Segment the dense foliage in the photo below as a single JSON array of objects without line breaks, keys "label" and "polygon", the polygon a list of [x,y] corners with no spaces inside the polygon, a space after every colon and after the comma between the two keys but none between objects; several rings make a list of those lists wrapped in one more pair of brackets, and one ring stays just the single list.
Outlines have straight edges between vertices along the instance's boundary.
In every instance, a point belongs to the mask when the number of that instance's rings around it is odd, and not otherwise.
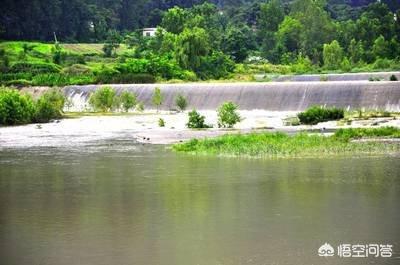
[{"label": "dense foliage", "polygon": [[329,108],[317,106],[309,107],[306,111],[302,112],[301,112],[297,115],[300,121],[300,123],[304,124],[308,124],[312,125],[317,123],[322,122],[333,120],[338,120],[344,118],[344,110],[339,108],[334,108],[336,107]]},{"label": "dense foliage", "polygon": [[109,87],[106,86],[99,89],[92,93],[89,99],[89,103],[92,107],[94,110],[98,111],[107,112],[115,108],[117,104],[117,101],[116,92],[113,88]]},{"label": "dense foliage", "polygon": [[179,110],[180,111],[184,111],[186,108],[188,104],[187,101],[186,97],[181,94],[178,94],[175,99],[175,103]]},{"label": "dense foliage", "polygon": [[217,111],[218,117],[218,126],[221,127],[225,127],[232,128],[236,123],[240,122],[241,119],[239,113],[237,112],[238,108],[237,105],[232,102],[225,102],[219,107]]},{"label": "dense foliage", "polygon": [[14,125],[25,124],[33,122],[48,122],[53,119],[60,118],[64,107],[65,99],[64,95],[58,90],[54,89],[50,90],[45,93],[35,101],[28,95],[23,94],[14,89],[0,88],[0,125]]},{"label": "dense foliage", "polygon": [[207,128],[211,127],[209,126],[205,123],[205,116],[202,115],[195,110],[192,110],[192,111],[188,113],[188,117],[189,117],[187,125],[188,128],[196,128],[198,129],[203,128]]},{"label": "dense foliage", "polygon": [[[257,73],[302,73],[332,71],[362,71],[398,69],[400,49],[400,8],[398,1],[346,0],[237,0],[213,1],[195,0],[191,1],[119,0],[114,1],[74,0],[70,1],[60,0],[27,1],[22,0],[3,2],[0,17],[0,39],[29,39],[53,41],[55,32],[60,43],[48,44],[17,43],[0,44],[0,83],[12,85],[55,85],[98,83],[151,83],[164,80],[174,80],[195,81],[199,79],[223,79],[234,78],[252,80],[251,75]],[[141,28],[149,26],[157,27],[156,37],[144,37]],[[74,48],[69,42],[102,42],[97,45],[82,45]]]}]

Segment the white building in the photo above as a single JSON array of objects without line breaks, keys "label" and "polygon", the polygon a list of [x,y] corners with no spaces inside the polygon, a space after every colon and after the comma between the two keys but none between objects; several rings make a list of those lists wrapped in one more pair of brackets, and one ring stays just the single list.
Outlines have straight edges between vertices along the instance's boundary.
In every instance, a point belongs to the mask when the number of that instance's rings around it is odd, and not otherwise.
[{"label": "white building", "polygon": [[156,33],[157,29],[158,28],[144,28],[143,31],[143,36],[146,37],[154,37]]}]

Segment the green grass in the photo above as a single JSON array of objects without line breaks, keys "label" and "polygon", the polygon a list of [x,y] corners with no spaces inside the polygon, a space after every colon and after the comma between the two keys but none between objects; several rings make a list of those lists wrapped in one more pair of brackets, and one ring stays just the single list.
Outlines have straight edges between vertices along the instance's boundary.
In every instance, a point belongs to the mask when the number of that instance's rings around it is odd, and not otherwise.
[{"label": "green grass", "polygon": [[400,138],[400,129],[396,128],[389,127],[385,128],[363,129],[344,129],[340,130],[332,136],[323,136],[319,134],[298,133],[292,137],[284,133],[270,133],[234,134],[226,135],[215,138],[199,140],[195,139],[189,141],[185,143],[176,144],[172,147],[175,151],[196,154],[247,157],[314,157],[352,154],[380,154],[400,152],[400,144],[388,144],[377,142],[366,142],[358,143],[349,141],[354,138],[391,136],[390,137]]}]

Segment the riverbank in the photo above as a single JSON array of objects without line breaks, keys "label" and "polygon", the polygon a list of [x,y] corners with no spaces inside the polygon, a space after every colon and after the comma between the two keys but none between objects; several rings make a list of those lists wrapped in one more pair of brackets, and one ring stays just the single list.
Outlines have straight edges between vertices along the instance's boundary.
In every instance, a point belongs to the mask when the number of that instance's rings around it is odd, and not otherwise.
[{"label": "riverbank", "polygon": [[[195,138],[200,139],[217,137],[226,134],[238,134],[273,132],[277,131],[292,134],[300,131],[309,130],[320,132],[329,133],[339,128],[392,126],[400,128],[400,119],[393,117],[383,117],[354,120],[350,124],[340,121],[331,121],[312,126],[285,126],[287,119],[295,116],[297,112],[279,112],[256,110],[252,111],[239,111],[243,121],[235,125],[234,129],[223,129],[217,128],[217,115],[215,111],[200,111],[206,118],[206,123],[214,126],[214,128],[198,130],[187,129],[186,124],[188,120],[187,112],[179,113],[164,111],[157,113],[153,111],[147,111],[143,113],[116,114],[108,115],[93,113],[67,113],[65,119],[56,120],[50,123],[24,125],[20,126],[0,127],[0,148],[19,148],[41,146],[57,147],[70,146],[83,147],[99,141],[110,139],[119,139],[134,143],[137,142],[145,144],[159,144],[168,145],[188,141]],[[165,122],[165,127],[159,127],[158,121],[161,117]]]},{"label": "riverbank", "polygon": [[[199,155],[233,156],[238,157],[315,157],[339,155],[353,154],[357,155],[368,154],[391,154],[400,152],[400,145],[398,141],[389,142],[377,141],[377,137],[381,139],[400,138],[400,129],[392,127],[382,127],[380,128],[359,128],[355,129],[351,128],[338,130],[332,135],[328,136],[317,133],[309,133],[301,132],[292,136],[281,132],[269,133],[258,133],[231,135],[226,135],[210,139],[193,139],[188,142],[174,145],[173,148],[176,151]],[[374,136],[373,141],[362,141],[354,142],[353,139],[367,139]]]}]

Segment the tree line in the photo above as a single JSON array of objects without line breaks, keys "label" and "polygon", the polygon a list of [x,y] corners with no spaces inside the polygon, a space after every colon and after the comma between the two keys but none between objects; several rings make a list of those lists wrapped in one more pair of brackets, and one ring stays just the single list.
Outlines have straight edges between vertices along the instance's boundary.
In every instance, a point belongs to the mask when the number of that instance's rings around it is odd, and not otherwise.
[{"label": "tree line", "polygon": [[[347,1],[332,0],[328,3],[324,0],[293,0],[243,1],[242,5],[234,1],[174,1],[157,1],[157,4],[146,0],[131,1],[125,0],[73,0],[69,1],[57,0],[28,1],[31,9],[21,8],[14,14],[18,19],[10,17],[10,8],[23,1],[6,1],[2,21],[15,22],[3,29],[2,36],[17,38],[42,38],[50,41],[53,37],[53,30],[64,41],[101,41],[105,42],[103,50],[106,57],[116,57],[116,50],[122,42],[132,49],[133,54],[119,58],[119,64],[112,69],[104,69],[101,76],[107,78],[116,76],[115,71],[126,77],[133,73],[148,73],[166,79],[177,79],[188,80],[225,78],[236,69],[238,63],[269,63],[295,66],[294,73],[313,72],[314,67],[323,67],[328,70],[338,70],[349,71],[355,68],[365,69],[365,65],[374,65],[374,69],[391,69],[398,64],[400,50],[400,9],[392,10],[396,5],[388,5],[383,2],[374,2],[365,7],[362,1],[353,1],[349,6],[358,11],[345,17],[330,10],[340,5],[331,2],[343,3]],[[158,25],[156,36],[151,38],[142,36],[141,27],[144,25]],[[53,62],[61,65],[62,52],[55,49]],[[103,83],[118,82],[120,80],[99,80]],[[176,4],[184,7],[175,6],[164,11],[162,10]],[[150,15],[157,11],[157,15]]]}]

